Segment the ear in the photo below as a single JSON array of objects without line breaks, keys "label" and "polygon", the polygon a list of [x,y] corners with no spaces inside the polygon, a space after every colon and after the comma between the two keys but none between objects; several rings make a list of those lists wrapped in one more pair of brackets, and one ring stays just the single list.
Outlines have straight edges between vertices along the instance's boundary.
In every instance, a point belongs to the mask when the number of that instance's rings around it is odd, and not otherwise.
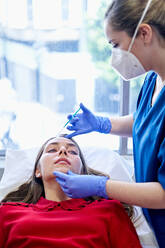
[{"label": "ear", "polygon": [[143,40],[144,44],[150,44],[152,40],[153,32],[153,31],[150,25],[148,24],[146,24],[142,23],[139,28],[139,37]]},{"label": "ear", "polygon": [[41,178],[41,173],[38,167],[35,172],[36,179],[37,178]]}]

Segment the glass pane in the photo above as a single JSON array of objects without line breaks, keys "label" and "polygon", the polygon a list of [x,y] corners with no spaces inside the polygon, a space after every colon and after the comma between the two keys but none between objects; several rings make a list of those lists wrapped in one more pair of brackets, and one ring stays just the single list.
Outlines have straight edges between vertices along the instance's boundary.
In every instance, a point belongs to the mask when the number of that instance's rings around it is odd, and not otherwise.
[{"label": "glass pane", "polygon": [[[0,0],[0,23],[1,27],[0,42],[0,142],[0,149],[13,148],[17,149],[38,146],[48,138],[55,135],[67,121],[67,115],[74,112],[78,107],[79,103],[83,102],[86,106],[97,114],[102,115],[119,115],[119,110],[120,98],[119,91],[120,81],[117,75],[109,66],[110,49],[105,38],[103,27],[104,14],[107,6],[108,1],[102,0],[95,0],[95,5],[92,0]],[[111,148],[117,150],[119,145],[119,137],[93,133],[80,136],[75,138],[80,144],[103,145]],[[20,6],[16,9],[14,6]]]}]

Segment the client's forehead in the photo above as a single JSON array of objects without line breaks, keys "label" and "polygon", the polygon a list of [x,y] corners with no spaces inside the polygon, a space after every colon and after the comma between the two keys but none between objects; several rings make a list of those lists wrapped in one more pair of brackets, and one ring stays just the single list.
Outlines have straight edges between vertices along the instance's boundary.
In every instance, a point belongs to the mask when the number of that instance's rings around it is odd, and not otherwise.
[{"label": "client's forehead", "polygon": [[50,140],[49,141],[46,145],[47,146],[51,144],[58,144],[56,145],[61,144],[72,145],[76,146],[74,142],[71,140],[64,137],[57,137],[55,138],[54,138]]}]

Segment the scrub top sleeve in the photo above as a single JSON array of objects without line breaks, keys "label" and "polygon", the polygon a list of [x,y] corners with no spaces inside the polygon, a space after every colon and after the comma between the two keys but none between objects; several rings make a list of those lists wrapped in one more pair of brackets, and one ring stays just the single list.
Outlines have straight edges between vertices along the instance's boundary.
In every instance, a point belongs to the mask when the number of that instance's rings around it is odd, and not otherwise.
[{"label": "scrub top sleeve", "polygon": [[158,171],[158,180],[164,189],[165,189],[165,138],[164,138],[162,143],[161,144],[158,155],[158,158],[160,162],[160,167]]}]

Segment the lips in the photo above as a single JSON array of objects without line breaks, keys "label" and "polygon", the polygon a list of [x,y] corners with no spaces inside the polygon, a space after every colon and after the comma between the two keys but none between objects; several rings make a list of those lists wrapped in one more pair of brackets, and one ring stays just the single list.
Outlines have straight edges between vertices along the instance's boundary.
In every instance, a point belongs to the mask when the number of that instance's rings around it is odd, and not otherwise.
[{"label": "lips", "polygon": [[59,159],[54,163],[57,164],[66,164],[71,165],[70,161],[65,158],[61,158]]}]

